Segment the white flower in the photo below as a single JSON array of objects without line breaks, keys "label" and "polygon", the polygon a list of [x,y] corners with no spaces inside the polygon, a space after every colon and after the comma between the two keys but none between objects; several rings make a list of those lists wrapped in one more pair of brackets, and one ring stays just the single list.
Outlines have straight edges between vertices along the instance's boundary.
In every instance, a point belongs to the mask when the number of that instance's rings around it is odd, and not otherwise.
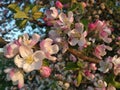
[{"label": "white flower", "polygon": [[102,80],[99,80],[93,84],[98,88],[104,88],[108,85],[107,84],[106,82]]},{"label": "white flower", "polygon": [[56,8],[55,7],[51,7],[50,10],[46,10],[45,14],[47,17],[47,19],[54,19],[58,16],[58,12]]},{"label": "white flower", "polygon": [[42,61],[45,57],[44,53],[43,52],[39,50],[40,51],[33,52],[32,49],[28,48],[30,47],[24,46],[20,46],[19,51],[20,53],[20,57],[18,54],[15,58],[14,61],[16,65],[20,68],[24,68],[22,69],[26,72],[30,72],[34,70],[39,70],[40,69],[42,65]]},{"label": "white flower", "polygon": [[112,62],[114,65],[114,74],[117,75],[120,73],[120,57],[114,56],[112,60]]},{"label": "white flower", "polygon": [[68,32],[69,39],[69,43],[71,46],[75,46],[77,43],[81,49],[82,48],[87,44],[87,42],[85,38],[87,36],[87,32],[85,30],[83,33],[83,27],[84,27],[82,23],[76,23],[75,27],[76,25],[75,29],[72,30]]},{"label": "white flower", "polygon": [[52,39],[48,38],[44,39],[46,40],[41,41],[40,46],[41,50],[45,53],[46,58],[53,61],[56,61],[57,58],[53,56],[52,55],[52,54],[56,54],[59,50],[59,48],[57,44],[52,45],[53,41]]},{"label": "white flower", "polygon": [[5,69],[4,72],[8,74],[6,75],[14,82],[12,83],[16,83],[17,81],[18,87],[18,88],[22,88],[24,85],[24,78],[22,73],[16,69],[12,68],[7,68],[9,69]]},{"label": "white flower", "polygon": [[112,63],[108,60],[106,61],[102,61],[98,64],[100,64],[100,68],[98,68],[98,70],[104,73],[107,73],[109,70],[110,69],[112,68]]},{"label": "white flower", "polygon": [[70,28],[71,25],[74,19],[73,16],[73,12],[69,11],[68,13],[68,17],[66,14],[62,13],[58,14],[60,15],[58,16],[60,21],[56,23],[58,23],[59,26],[60,24],[61,28],[66,29],[66,28]]},{"label": "white flower", "polygon": [[26,33],[21,37],[19,38],[19,42],[21,45],[25,45],[31,48],[32,47],[36,44],[37,44],[37,43],[40,39],[40,35],[36,34],[33,34],[31,40],[29,37],[27,33]]},{"label": "white flower", "polygon": [[14,57],[18,52],[18,50],[19,46],[13,42],[8,44],[3,48],[3,49],[5,57],[10,58]]}]

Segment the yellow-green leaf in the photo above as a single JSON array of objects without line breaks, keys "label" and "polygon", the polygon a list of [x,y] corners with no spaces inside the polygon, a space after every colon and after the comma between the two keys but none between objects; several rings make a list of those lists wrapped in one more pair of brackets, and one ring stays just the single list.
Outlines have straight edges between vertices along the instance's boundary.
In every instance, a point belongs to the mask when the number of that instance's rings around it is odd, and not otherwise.
[{"label": "yellow-green leaf", "polygon": [[27,22],[27,19],[26,19],[22,20],[22,21],[19,26],[20,28],[24,28]]},{"label": "yellow-green leaf", "polygon": [[40,18],[42,16],[42,12],[37,12],[33,14],[33,18],[36,19]]},{"label": "yellow-green leaf", "polygon": [[21,11],[20,11],[16,13],[15,12],[14,18],[28,18],[28,17],[25,12]]},{"label": "yellow-green leaf", "polygon": [[33,15],[36,11],[37,13],[39,9],[38,6],[34,6],[32,9],[32,10]]},{"label": "yellow-green leaf", "polygon": [[65,70],[78,70],[79,68],[76,63],[72,62],[68,62],[65,68]]},{"label": "yellow-green leaf", "polygon": [[77,85],[78,87],[81,83],[82,79],[82,73],[79,71],[77,78]]},{"label": "yellow-green leaf", "polygon": [[24,10],[25,13],[28,13],[30,9],[30,6],[27,5]]},{"label": "yellow-green leaf", "polygon": [[15,12],[20,11],[20,9],[18,5],[14,3],[13,3],[9,5],[8,4],[8,8],[15,11]]}]

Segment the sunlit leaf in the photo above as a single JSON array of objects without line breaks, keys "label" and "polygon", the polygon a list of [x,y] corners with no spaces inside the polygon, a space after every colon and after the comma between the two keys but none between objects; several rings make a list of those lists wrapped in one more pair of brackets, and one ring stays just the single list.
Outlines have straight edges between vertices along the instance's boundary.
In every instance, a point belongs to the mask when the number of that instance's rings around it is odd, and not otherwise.
[{"label": "sunlit leaf", "polygon": [[8,4],[8,8],[16,12],[19,11],[20,11],[20,9],[18,5],[14,3],[13,3],[9,5]]},{"label": "sunlit leaf", "polygon": [[34,6],[32,9],[32,13],[38,12],[39,9],[38,6]]},{"label": "sunlit leaf", "polygon": [[37,12],[33,14],[33,18],[36,19],[40,18],[42,16],[42,12]]},{"label": "sunlit leaf", "polygon": [[25,13],[28,13],[30,9],[30,7],[31,6],[27,5],[24,10]]},{"label": "sunlit leaf", "polygon": [[14,18],[28,18],[28,17],[25,12],[21,11],[17,11],[19,12],[15,13]]},{"label": "sunlit leaf", "polygon": [[78,61],[77,64],[77,66],[82,68],[84,66],[83,63],[84,62]]},{"label": "sunlit leaf", "polygon": [[77,85],[78,87],[81,83],[82,79],[82,73],[79,71],[77,78]]}]

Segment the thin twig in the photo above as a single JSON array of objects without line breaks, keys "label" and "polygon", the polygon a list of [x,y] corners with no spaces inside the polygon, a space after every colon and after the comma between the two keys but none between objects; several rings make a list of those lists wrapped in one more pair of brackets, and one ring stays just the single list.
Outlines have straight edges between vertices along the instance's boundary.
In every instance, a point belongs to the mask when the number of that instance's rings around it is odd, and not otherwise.
[{"label": "thin twig", "polygon": [[78,51],[74,49],[69,48],[68,51],[74,55],[86,61],[94,63],[98,63],[102,60],[93,58],[83,55],[80,51]]}]

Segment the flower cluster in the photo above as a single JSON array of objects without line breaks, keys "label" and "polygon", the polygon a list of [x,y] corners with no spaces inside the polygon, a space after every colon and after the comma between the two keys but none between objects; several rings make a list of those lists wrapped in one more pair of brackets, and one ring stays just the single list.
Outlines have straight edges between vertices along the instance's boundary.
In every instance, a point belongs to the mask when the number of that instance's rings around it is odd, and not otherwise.
[{"label": "flower cluster", "polygon": [[[120,88],[120,84],[119,81],[115,81],[118,75],[119,77],[120,73],[120,36],[114,35],[114,31],[113,28],[109,27],[109,23],[105,21],[97,20],[94,22],[89,22],[89,23],[86,29],[85,25],[81,22],[83,21],[76,21],[74,17],[75,17],[75,13],[71,11],[65,12],[67,11],[62,10],[65,6],[59,1],[55,2],[56,7],[51,7],[45,11],[43,21],[44,19],[45,24],[51,28],[48,32],[47,38],[46,38],[42,40],[40,39],[40,35],[34,33],[31,39],[28,34],[25,34],[14,41],[8,44],[4,47],[4,55],[8,58],[13,58],[14,56],[14,62],[18,69],[13,68],[9,69],[6,69],[5,71],[13,82],[19,81],[18,82],[19,89],[20,88],[24,86],[23,72],[19,71],[22,69],[25,73],[28,73],[34,70],[36,70],[40,71],[41,76],[44,77],[49,77],[52,71],[53,71],[56,77],[61,80],[61,78],[63,74],[55,74],[56,70],[61,73],[66,73],[67,69],[70,74],[71,72],[70,78],[74,78],[76,80],[67,80],[70,81],[66,84],[67,86],[67,90],[70,87],[69,84],[73,85],[77,87],[81,84],[87,83],[83,86],[84,90],[116,90],[116,88]],[[49,61],[60,63],[65,65],[58,65],[52,66],[53,70],[47,66],[44,66],[43,63],[44,59],[51,60]],[[86,4],[82,2],[82,8],[86,8]],[[62,68],[58,67],[61,66]],[[61,55],[61,57],[58,56]],[[52,65],[54,64],[53,62]]]},{"label": "flower cluster", "polygon": [[[12,42],[8,44],[4,47],[4,55],[8,58],[13,58],[14,56],[14,61],[15,65],[16,65],[19,69],[14,69],[16,68],[8,69],[6,69],[5,72],[9,74],[10,77],[13,82],[16,81],[18,81],[18,85],[20,88],[24,86],[24,81],[22,72],[20,72],[19,68],[20,70],[21,69],[23,69],[24,72],[28,73],[34,70],[39,70],[42,76],[45,77],[49,77],[51,72],[51,69],[49,67],[45,66],[43,66],[43,60],[46,59],[50,60],[54,62],[57,58],[55,56],[51,56],[59,51],[59,49],[58,45],[54,44],[53,45],[53,40],[49,38],[47,38],[44,40],[40,41],[40,35],[36,34],[33,34],[32,38],[30,40],[30,36],[29,38],[28,34],[24,34],[23,36],[19,37],[19,39]],[[35,46],[38,42],[41,42],[39,43],[39,47],[36,51]],[[20,77],[18,77],[18,72],[19,74]]]}]

